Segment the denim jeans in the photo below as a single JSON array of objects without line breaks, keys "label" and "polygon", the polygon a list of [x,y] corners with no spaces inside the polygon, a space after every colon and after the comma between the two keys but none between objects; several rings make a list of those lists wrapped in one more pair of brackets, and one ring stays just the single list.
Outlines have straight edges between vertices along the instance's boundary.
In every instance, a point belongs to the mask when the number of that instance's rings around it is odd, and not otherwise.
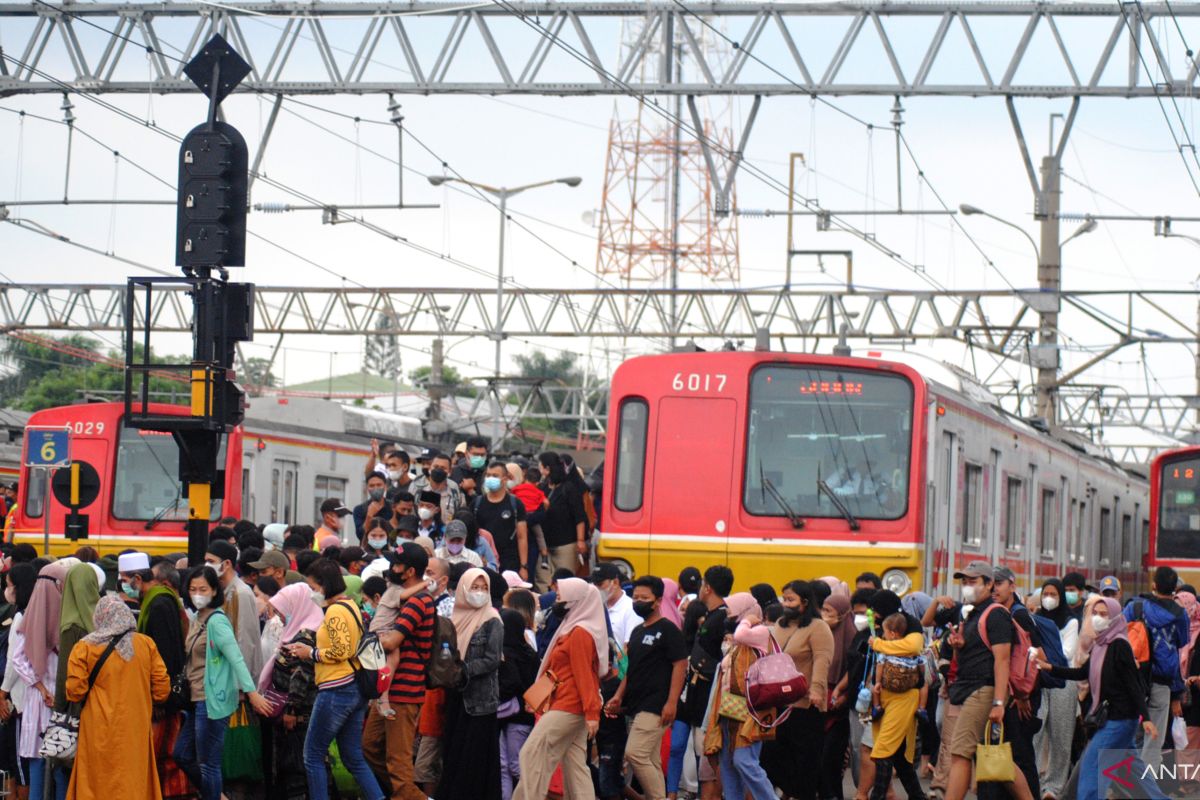
[{"label": "denim jeans", "polygon": [[720,753],[721,776],[724,800],[744,800],[748,792],[752,800],[776,800],[774,788],[759,760],[763,743],[757,742],[748,746],[734,749],[733,744],[739,723],[723,719],[720,724],[724,727],[724,745]]},{"label": "denim jeans", "polygon": [[[1141,779],[1145,766],[1135,747],[1135,737],[1140,725],[1136,719],[1110,720],[1096,732],[1083,755],[1080,762],[1077,800],[1099,800],[1107,795],[1112,779],[1102,774],[1101,750],[1115,750],[1124,751],[1133,758],[1127,774],[1123,769],[1119,772],[1123,778],[1140,784],[1140,794],[1158,800],[1165,800],[1166,796],[1151,778]],[[1112,767],[1111,763],[1105,763],[1102,768]]]},{"label": "denim jeans", "polygon": [[[29,797],[39,799],[45,797],[45,783],[47,779],[46,768],[46,761],[40,757],[35,759],[22,759],[28,766],[28,785],[30,789]],[[65,800],[69,782],[69,773],[62,769],[53,769],[54,797],[58,800]]]},{"label": "denim jeans", "polygon": [[312,710],[304,745],[304,763],[307,776],[310,800],[328,800],[328,775],[325,759],[331,744],[336,738],[341,761],[357,782],[363,800],[381,800],[385,797],[363,755],[362,742],[367,705],[354,682],[340,687],[319,691]]},{"label": "denim jeans", "polygon": [[[671,730],[670,759],[667,767],[666,784],[668,794],[678,792],[683,782],[685,759],[690,758],[695,759],[691,746],[691,727],[685,722],[676,719]],[[697,787],[687,787],[694,791]]]},{"label": "denim jeans", "polygon": [[206,702],[200,701],[193,704],[192,709],[186,712],[176,743],[173,756],[180,769],[185,773],[199,792],[200,800],[220,800],[223,788],[222,765],[223,746],[229,718],[210,719],[207,714]]}]

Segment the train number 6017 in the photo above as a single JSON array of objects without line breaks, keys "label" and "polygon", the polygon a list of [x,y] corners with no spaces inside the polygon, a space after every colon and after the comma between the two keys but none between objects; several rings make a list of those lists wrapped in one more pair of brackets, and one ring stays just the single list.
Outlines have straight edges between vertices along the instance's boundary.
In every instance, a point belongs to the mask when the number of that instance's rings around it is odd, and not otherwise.
[{"label": "train number 6017", "polygon": [[727,380],[727,374],[718,374],[676,373],[672,381],[672,390],[677,391],[723,391]]}]

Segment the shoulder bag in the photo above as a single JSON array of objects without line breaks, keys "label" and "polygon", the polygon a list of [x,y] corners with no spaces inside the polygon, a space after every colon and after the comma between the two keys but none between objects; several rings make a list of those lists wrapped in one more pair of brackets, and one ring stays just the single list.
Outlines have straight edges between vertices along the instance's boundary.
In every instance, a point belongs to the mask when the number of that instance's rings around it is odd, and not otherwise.
[{"label": "shoulder bag", "polygon": [[535,715],[539,715],[548,711],[553,701],[554,695],[559,685],[559,680],[552,670],[546,669],[537,679],[523,694],[523,699],[528,710]]},{"label": "shoulder bag", "polygon": [[999,741],[992,743],[991,731],[995,726],[989,723],[984,742],[977,746],[975,767],[976,781],[980,783],[990,782],[1009,783],[1015,781],[1015,766],[1012,753],[1011,743],[1003,741],[1003,725],[999,725]]},{"label": "shoulder bag", "polygon": [[[79,716],[66,712],[53,712],[38,753],[39,757],[66,760],[73,759],[77,751],[80,720]],[[112,638],[92,669],[88,679],[88,688],[78,706],[80,715],[100,671],[119,641],[132,631],[126,631]]]}]

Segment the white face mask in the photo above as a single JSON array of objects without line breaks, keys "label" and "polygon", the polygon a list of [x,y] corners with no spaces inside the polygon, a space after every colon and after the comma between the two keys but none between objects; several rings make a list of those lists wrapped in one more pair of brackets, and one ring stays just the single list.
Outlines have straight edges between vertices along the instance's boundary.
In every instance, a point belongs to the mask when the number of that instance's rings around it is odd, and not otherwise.
[{"label": "white face mask", "polygon": [[192,594],[190,598],[193,605],[198,611],[208,607],[212,599],[212,597],[208,595],[198,594]]},{"label": "white face mask", "polygon": [[436,595],[438,591],[438,581],[436,578],[428,577],[426,579],[426,587],[430,594]]},{"label": "white face mask", "polygon": [[1046,596],[1041,599],[1041,607],[1047,611],[1053,611],[1057,609],[1059,605],[1059,599],[1056,597]]},{"label": "white face mask", "polygon": [[313,591],[311,594],[312,600],[316,605],[321,606],[325,605],[325,595],[321,592],[317,591]]},{"label": "white face mask", "polygon": [[978,599],[976,594],[977,590],[976,586],[969,584],[962,585],[962,599],[965,604],[972,604]]},{"label": "white face mask", "polygon": [[1105,631],[1110,626],[1112,621],[1110,618],[1097,615],[1093,615],[1091,619],[1094,630],[1098,633]]},{"label": "white face mask", "polygon": [[419,518],[423,521],[428,521],[432,519],[434,515],[434,511],[430,509],[423,507],[418,509],[418,514]]},{"label": "white face mask", "polygon": [[485,607],[489,602],[491,593],[479,591],[471,591],[467,593],[467,603],[472,607],[477,609]]},{"label": "white face mask", "polygon": [[867,629],[868,623],[868,617],[864,614],[854,614],[854,625],[857,631],[863,631]]},{"label": "white face mask", "polygon": [[387,474],[390,481],[398,481],[403,473],[398,470],[388,470]]}]

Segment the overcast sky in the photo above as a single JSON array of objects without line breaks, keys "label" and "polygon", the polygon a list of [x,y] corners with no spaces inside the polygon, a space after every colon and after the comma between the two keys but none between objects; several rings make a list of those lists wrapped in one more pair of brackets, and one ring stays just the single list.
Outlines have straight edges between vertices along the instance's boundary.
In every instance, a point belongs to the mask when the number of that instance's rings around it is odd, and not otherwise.
[{"label": "overcast sky", "polygon": [[[250,216],[249,266],[237,276],[263,285],[336,285],[341,281],[382,286],[494,286],[498,213],[480,199],[427,184],[419,175],[442,172],[442,160],[466,177],[500,186],[578,174],[581,186],[544,188],[513,199],[510,208],[543,242],[510,225],[506,268],[516,282],[529,287],[593,287],[616,276],[596,277],[596,230],[584,218],[600,207],[610,120],[635,113],[630,98],[406,97],[401,98],[406,128],[433,152],[406,141],[405,201],[441,204],[441,209],[367,212],[371,222],[472,266],[475,272],[420,253],[355,225],[323,226],[318,212]],[[806,165],[796,189],[831,209],[890,209],[896,204],[896,168],[889,98],[833,98],[835,106],[879,127],[872,131],[828,106],[799,97],[770,97],[763,101],[736,191],[740,209],[781,209],[786,197],[754,172],[787,182],[788,153],[803,152]],[[939,209],[933,190],[951,207],[971,203],[1019,224],[1037,239],[1032,193],[1002,99],[904,98],[904,130],[929,184],[919,181],[912,161],[901,159],[904,207]],[[1200,204],[1159,105],[1153,100],[1084,99],[1064,156],[1064,212],[1197,216]],[[286,103],[262,164],[269,177],[328,203],[389,203],[397,197],[396,134],[387,122],[387,97],[299,97],[322,110]],[[1037,284],[1033,251],[1020,233],[978,216],[961,220],[995,268],[943,217],[849,217],[940,285],[958,289],[989,289]],[[177,144],[80,96],[72,98],[78,127],[167,183],[155,180],[82,136],[76,136],[71,165],[70,197],[174,200]],[[1064,288],[1190,289],[1200,270],[1200,248],[1184,240],[1156,238],[1151,223],[1107,223],[1065,248]],[[63,192],[66,127],[7,112],[23,110],[60,120],[61,95],[0,98],[0,199],[59,199]],[[174,208],[167,206],[22,208],[20,215],[77,241],[168,270],[174,247]],[[0,225],[0,272],[20,282],[122,282],[132,267],[8,225]],[[1195,392],[1193,362],[1183,346],[1163,346],[1142,355],[1129,348],[1092,371],[1090,382],[1114,382],[1133,390]],[[277,372],[290,383],[326,376],[350,371],[362,361],[359,338],[298,336],[287,339]],[[856,284],[918,290],[929,283],[846,233],[817,233],[811,217],[798,220],[798,248],[854,249]],[[783,282],[785,227],[784,219],[740,218],[741,286],[774,288]],[[109,95],[104,100],[180,136],[203,118],[206,103],[198,96]],[[1064,38],[1088,73],[1113,24],[1111,19],[1059,21]],[[1066,70],[1044,25],[1015,79],[1018,84],[1061,80]],[[973,24],[994,74],[999,74],[1024,21],[993,19]],[[906,74],[914,74],[935,21],[886,22]],[[243,94],[225,101],[226,118],[242,130],[254,154],[269,111],[269,101]],[[818,20],[795,29],[815,74],[827,61],[845,21]],[[1035,162],[1046,149],[1049,114],[1068,110],[1068,101],[1017,101]],[[847,82],[885,77],[881,53],[869,25],[840,77]],[[977,72],[961,41],[951,37],[929,81],[940,84]],[[453,347],[450,361],[469,375],[490,372],[491,344],[476,339]],[[1175,73],[1186,71],[1184,44],[1173,24],[1155,23]],[[317,78],[321,65],[310,40],[297,43],[290,75]],[[22,52],[29,28],[25,21],[0,21],[0,44],[6,53]],[[1063,357],[1079,364],[1104,337],[1083,325],[1070,331],[1075,349]],[[482,51],[470,33],[450,77],[479,74]],[[796,73],[782,44],[765,37],[756,54],[773,67]],[[1177,134],[1194,140],[1195,101],[1179,100],[1182,127],[1170,102],[1166,106]],[[579,66],[555,51],[541,72],[544,79],[578,77]],[[838,264],[824,274],[798,264],[793,283],[825,284],[845,279]],[[72,75],[59,42],[52,42],[40,67],[61,78]],[[269,48],[274,20],[250,19],[245,24],[253,48]],[[378,53],[367,79],[386,80],[401,60],[394,48]],[[190,32],[179,22],[158,27],[168,54],[185,45]],[[507,355],[538,345],[589,353],[587,341],[509,342]],[[520,49],[530,32],[495,23],[491,29],[503,45]],[[405,371],[427,362],[428,340],[406,340]],[[750,102],[739,98],[717,121],[739,129]],[[117,76],[145,77],[145,58],[136,53],[124,59]],[[253,202],[295,201],[279,190],[259,183]],[[347,21],[344,35],[331,33],[334,47],[353,48],[358,21]],[[274,337],[252,343],[246,355],[268,355]],[[612,27],[596,43],[615,51],[620,31]],[[1195,318],[1191,299],[1170,306],[1187,321]],[[937,355],[971,366],[956,348],[937,348]],[[284,253],[263,239],[285,246],[329,271]],[[78,30],[86,46],[100,40],[98,31]],[[1175,231],[1200,235],[1200,226],[1176,222]],[[750,64],[744,79],[767,75],[762,65]],[[1184,19],[1184,36],[1200,40],[1200,31]],[[646,351],[661,343],[629,342],[630,351]],[[1120,45],[1112,70],[1128,68]],[[180,337],[161,349],[183,351],[187,343]],[[614,365],[612,354],[593,365],[600,372]],[[1063,222],[1065,238],[1077,225]],[[437,45],[431,36],[417,48]]]}]

